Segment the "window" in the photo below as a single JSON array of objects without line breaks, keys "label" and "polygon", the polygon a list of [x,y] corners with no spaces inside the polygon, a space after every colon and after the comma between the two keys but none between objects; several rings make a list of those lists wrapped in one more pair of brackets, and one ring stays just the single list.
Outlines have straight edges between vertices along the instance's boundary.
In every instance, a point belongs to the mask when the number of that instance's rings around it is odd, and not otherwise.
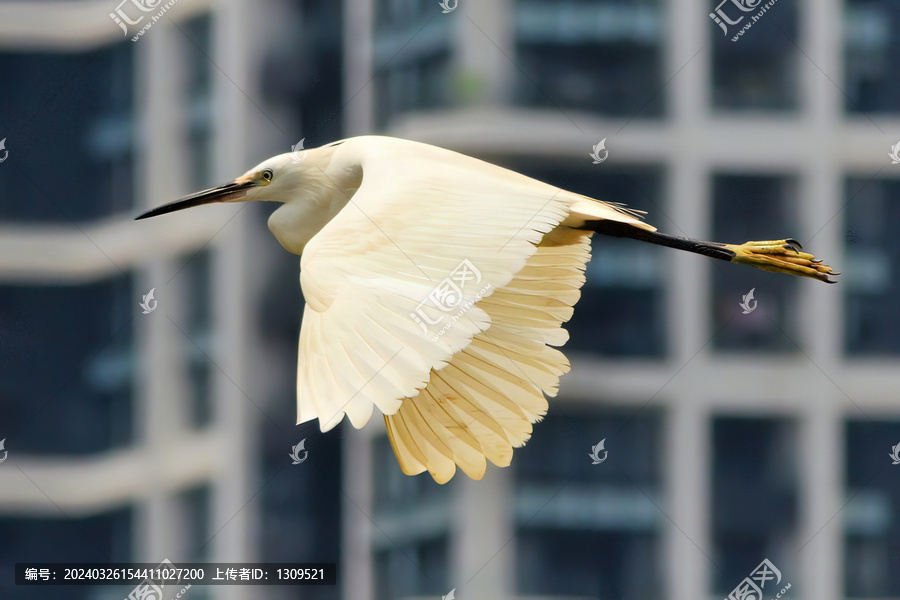
[{"label": "window", "polygon": [[662,45],[665,37],[660,6],[654,1],[615,2],[518,0],[516,4],[516,58],[514,104],[540,108],[579,109],[614,116],[660,117],[665,110],[662,70]]},{"label": "window", "polygon": [[190,186],[195,189],[203,189],[214,185],[212,165],[213,156],[212,139],[212,64],[209,58],[211,51],[211,21],[207,14],[185,23],[183,29],[187,39],[182,44],[186,54],[187,72],[186,76],[189,107],[187,139],[191,164],[190,173]]},{"label": "window", "polygon": [[448,545],[446,536],[377,551],[374,558],[375,582],[375,599],[380,600],[395,600],[399,598],[424,597],[439,597],[453,588],[449,581],[447,566],[448,562]]},{"label": "window", "polygon": [[[662,358],[665,352],[664,270],[666,251],[660,247],[631,240],[595,234],[592,241],[592,258],[586,269],[586,281],[572,319],[562,326],[570,332],[570,339],[565,348],[569,350],[594,353],[609,357],[629,357]],[[661,227],[664,221],[664,210],[662,204],[662,174],[660,169],[633,167],[611,171],[572,169],[572,160],[555,163],[547,160],[535,161],[504,161],[504,166],[570,191],[603,200],[624,203],[630,208],[648,211],[648,220]]]},{"label": "window", "polygon": [[867,420],[850,420],[846,423],[845,476],[847,503],[842,516],[844,524],[844,567],[845,595],[849,598],[884,598],[900,596],[900,524],[896,517],[900,512],[900,481],[892,470],[900,467],[893,465],[890,456],[893,447],[900,442],[900,422],[875,422]]},{"label": "window", "polygon": [[792,557],[796,554],[788,548],[797,526],[797,466],[791,458],[796,456],[794,422],[785,419],[720,417],[713,420],[712,536],[716,561],[721,568],[713,570],[715,596],[724,597],[766,557],[785,574],[792,572]]},{"label": "window", "polygon": [[[795,349],[798,336],[795,330],[797,304],[795,300],[797,284],[796,278],[718,261],[709,261],[713,270],[713,318],[714,344],[717,349],[765,352],[789,352]],[[797,232],[795,213],[795,183],[792,178],[773,176],[717,175],[713,178],[713,240],[738,244],[753,240],[770,240],[790,237]],[[752,289],[756,308],[748,314],[744,314],[740,306],[742,300]],[[748,300],[748,306],[755,305]]]},{"label": "window", "polygon": [[382,0],[376,3],[373,60],[375,111],[376,124],[383,127],[394,117],[407,112],[433,109],[448,106],[462,89],[456,89],[451,64],[451,43],[452,23],[450,19],[433,18],[438,6],[410,0]]},{"label": "window", "polygon": [[193,488],[180,493],[177,498],[178,506],[182,512],[182,521],[187,529],[185,537],[188,560],[198,562],[211,559],[211,547],[210,543],[215,532],[210,529],[212,512],[211,508],[212,492],[208,485]]},{"label": "window", "polygon": [[133,436],[131,382],[133,377],[132,320],[139,309],[135,304],[130,279],[124,276],[101,283],[74,287],[0,287],[0,410],[8,449],[15,447],[18,452],[44,454],[85,454],[128,445]]},{"label": "window", "polygon": [[[593,407],[572,405],[556,400],[526,446],[516,451],[512,465],[515,480],[516,556],[516,589],[520,595],[572,596],[632,600],[664,597],[660,539],[663,517],[658,507],[661,503],[659,463],[661,414],[647,409],[638,417],[633,410],[600,410]],[[603,461],[594,465],[588,454],[602,439],[606,448],[595,452]]]},{"label": "window", "polygon": [[[21,587],[14,584],[14,565],[18,562],[66,562],[103,563],[131,561],[133,512],[129,509],[123,509],[94,516],[78,518],[27,518],[20,516],[13,518],[0,518],[0,538],[3,542],[0,546],[0,598],[19,598],[26,597],[30,600],[57,600],[62,597],[71,600],[94,600],[106,595],[109,586],[76,585],[72,586],[36,586],[28,588],[27,593]],[[126,591],[117,597],[125,598],[128,588],[122,587]]]},{"label": "window", "polygon": [[845,285],[845,350],[850,355],[900,354],[900,328],[895,317],[900,310],[900,240],[895,233],[900,225],[900,205],[896,200],[900,190],[900,182],[859,178],[849,178],[846,184],[846,217],[845,256],[846,266],[842,271],[847,274]]},{"label": "window", "polygon": [[179,336],[184,348],[184,354],[187,358],[187,368],[191,388],[190,413],[191,423],[196,427],[207,425],[212,420],[213,404],[213,363],[216,359],[212,336],[212,315],[214,308],[211,285],[211,254],[207,249],[186,258],[184,265],[176,274],[174,279],[186,286],[185,292],[186,324],[179,326],[187,337]]},{"label": "window", "polygon": [[855,114],[870,112],[897,112],[900,108],[900,74],[895,56],[900,47],[900,5],[888,0],[847,0],[844,4],[844,57],[846,62],[845,79],[845,106],[848,113]]},{"label": "window", "polygon": [[448,592],[453,586],[448,586],[449,557],[448,553],[452,492],[458,478],[466,476],[458,470],[453,480],[443,486],[437,483],[426,473],[412,477],[403,474],[398,465],[387,435],[372,440],[374,521],[378,523],[378,528],[372,531],[373,541],[376,599],[385,600],[413,596],[439,596]]},{"label": "window", "polygon": [[[711,19],[707,19],[713,47],[711,92],[713,109],[731,110],[783,111],[798,109],[798,55],[796,47],[798,36],[797,0],[779,0],[761,15],[762,1],[755,11],[743,12],[735,6],[739,3],[726,0],[711,0],[710,12],[722,11],[727,19],[738,23],[727,26],[727,33]],[[733,42],[741,29],[742,34]],[[743,2],[747,6],[753,2]]]},{"label": "window", "polygon": [[101,218],[133,207],[133,176],[132,151],[134,140],[133,105],[133,43],[123,43],[104,49],[78,54],[0,54],[0,81],[4,82],[4,91],[0,98],[0,134],[9,153],[0,170],[0,219],[35,222],[64,222]]},{"label": "window", "polygon": [[438,484],[428,475],[412,477],[403,474],[399,467],[388,437],[384,435],[378,437],[372,441],[373,451],[373,466],[374,506],[378,509],[395,511],[400,510],[407,506],[414,506],[426,501],[433,501],[447,497],[445,490],[453,483],[442,486]]}]

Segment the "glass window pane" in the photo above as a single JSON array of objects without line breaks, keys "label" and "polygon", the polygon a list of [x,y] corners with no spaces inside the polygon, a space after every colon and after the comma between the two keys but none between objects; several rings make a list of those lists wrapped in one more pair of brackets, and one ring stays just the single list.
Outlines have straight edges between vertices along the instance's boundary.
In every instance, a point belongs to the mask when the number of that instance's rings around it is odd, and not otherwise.
[{"label": "glass window pane", "polygon": [[892,457],[894,446],[900,444],[900,421],[880,422],[850,420],[846,423],[845,480],[847,503],[842,513],[845,540],[844,559],[845,595],[855,598],[879,598],[900,597],[900,519],[900,480],[893,470],[900,470],[900,465],[895,465]]},{"label": "glass window pane", "polygon": [[842,22],[844,29],[844,55],[846,63],[844,94],[847,113],[894,112],[900,110],[900,69],[897,58],[900,54],[900,5],[890,0],[847,0],[844,4],[844,13]]},{"label": "glass window pane", "polygon": [[[109,586],[78,585],[74,586],[32,586],[25,592],[22,587],[14,584],[14,565],[18,562],[85,562],[102,563],[131,561],[133,511],[128,508],[93,516],[80,518],[35,518],[18,515],[14,518],[0,518],[0,598],[38,600],[94,600],[108,597]],[[125,598],[129,590],[125,586],[123,594],[111,597]]]},{"label": "glass window pane", "polygon": [[516,4],[516,58],[514,104],[545,108],[580,109],[613,116],[659,117],[664,113],[665,101],[662,56],[664,38],[663,14],[658,2],[652,0],[621,2],[518,0]]},{"label": "glass window pane", "polygon": [[451,45],[452,19],[433,17],[439,6],[410,0],[380,0],[376,3],[373,57],[375,117],[377,126],[384,126],[393,118],[405,112],[434,109],[448,106],[461,90],[455,88],[451,66]]},{"label": "glass window pane", "polygon": [[133,179],[132,150],[134,142],[133,103],[133,44],[129,42],[85,53],[59,54],[20,54],[0,53],[0,81],[4,82],[0,102],[0,137],[9,153],[0,170],[0,219],[36,222],[65,222],[98,218],[130,209],[133,205]]},{"label": "glass window pane", "polygon": [[[534,429],[533,437],[513,458],[518,535],[516,539],[516,586],[518,594],[527,595],[633,599],[664,598],[660,541],[664,518],[658,507],[662,505],[659,466],[661,413],[647,410],[637,417],[632,410],[613,410],[567,404],[555,400],[546,419]],[[589,456],[593,453],[601,460],[597,465]],[[603,440],[604,450],[594,449]]]},{"label": "glass window pane", "polygon": [[374,555],[375,585],[375,600],[395,600],[399,598],[411,598],[440,597],[451,589],[448,574],[448,541],[446,537],[441,537],[379,551]]},{"label": "glass window pane", "polygon": [[[713,270],[713,316],[714,346],[719,349],[764,352],[789,352],[794,350],[796,338],[797,280],[793,277],[720,261],[709,261]],[[716,175],[713,179],[713,240],[729,243],[743,243],[747,241],[782,239],[797,234],[798,228],[795,224],[796,186],[794,178],[777,176]],[[752,289],[756,308],[746,315],[740,305]],[[747,306],[755,306],[748,298]]]},{"label": "glass window pane", "polygon": [[85,454],[127,445],[132,440],[132,381],[134,373],[132,342],[132,320],[139,311],[129,278],[124,276],[100,283],[76,287],[0,287],[0,412],[9,451],[43,454]]},{"label": "glass window pane", "polygon": [[[595,234],[592,241],[592,258],[586,269],[586,282],[572,318],[564,327],[571,335],[565,349],[594,353],[610,357],[662,358],[665,352],[665,296],[663,273],[667,251],[661,247],[636,241]],[[628,167],[610,171],[573,169],[571,161],[530,160],[501,161],[504,166],[567,190],[603,200],[623,203],[630,208],[648,211],[647,219],[660,227],[664,222],[664,209],[662,199],[662,171],[656,168]]]},{"label": "glass window pane", "polygon": [[[709,34],[713,44],[712,73],[712,105],[714,109],[737,110],[792,110],[798,108],[798,55],[795,44],[798,36],[797,0],[779,0],[767,10],[762,1],[712,0],[709,11],[723,23],[719,24],[710,19]],[[739,4],[755,8],[746,12],[739,8]]]},{"label": "glass window pane", "polygon": [[900,238],[896,233],[900,225],[900,204],[896,199],[900,193],[900,182],[885,180],[871,180],[863,178],[848,178],[846,186],[846,207],[845,266],[842,284],[845,296],[845,351],[850,355],[900,354],[900,328],[895,315],[900,314]]},{"label": "glass window pane", "polygon": [[724,597],[767,557],[784,573],[792,572],[793,552],[789,544],[797,528],[797,466],[791,458],[798,456],[795,448],[796,430],[795,422],[784,419],[722,417],[713,419],[712,530],[715,557],[721,569],[712,569],[714,592],[717,597]]}]

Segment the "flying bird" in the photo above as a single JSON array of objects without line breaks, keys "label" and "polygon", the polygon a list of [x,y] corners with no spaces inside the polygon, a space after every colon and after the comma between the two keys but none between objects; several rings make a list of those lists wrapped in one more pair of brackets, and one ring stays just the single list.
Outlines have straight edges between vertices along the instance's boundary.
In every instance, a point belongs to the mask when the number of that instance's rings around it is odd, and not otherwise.
[{"label": "flying bird", "polygon": [[297,383],[298,424],[318,418],[321,431],[333,429],[346,415],[353,427],[362,428],[378,407],[402,472],[412,476],[427,471],[439,483],[448,482],[459,468],[474,480],[483,478],[488,460],[498,466],[509,466],[514,448],[523,446],[549,407],[546,398],[556,396],[559,378],[571,368],[560,348],[569,337],[562,324],[569,320],[581,293],[593,233],[639,240],[728,261],[832,283],[828,276],[838,274],[802,249],[794,239],[726,244],[665,235],[643,221],[638,210],[573,193],[469,156],[427,144],[387,137],[364,135],[309,149],[273,156],[227,184],[195,193],[139,215],[138,220],[214,202],[270,201],[283,204],[268,218],[269,229],[286,250],[300,256],[300,281],[306,303],[300,332]]}]

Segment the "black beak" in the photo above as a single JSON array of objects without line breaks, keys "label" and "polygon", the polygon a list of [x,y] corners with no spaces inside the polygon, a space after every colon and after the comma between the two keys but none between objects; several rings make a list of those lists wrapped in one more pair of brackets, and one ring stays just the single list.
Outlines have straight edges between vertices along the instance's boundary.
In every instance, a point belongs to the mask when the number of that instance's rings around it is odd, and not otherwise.
[{"label": "black beak", "polygon": [[136,217],[135,220],[139,220],[157,216],[184,209],[211,203],[237,200],[246,195],[247,191],[257,184],[253,181],[235,182],[198,192],[150,210]]}]

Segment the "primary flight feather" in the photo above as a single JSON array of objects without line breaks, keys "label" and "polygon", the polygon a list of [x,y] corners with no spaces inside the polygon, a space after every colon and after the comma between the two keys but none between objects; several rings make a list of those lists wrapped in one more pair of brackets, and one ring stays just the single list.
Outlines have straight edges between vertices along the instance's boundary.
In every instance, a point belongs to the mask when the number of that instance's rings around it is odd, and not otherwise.
[{"label": "primary flight feather", "polygon": [[331,429],[347,416],[354,428],[365,426],[376,407],[384,416],[388,435],[402,471],[410,476],[427,470],[439,484],[450,480],[458,467],[475,480],[483,477],[488,460],[498,466],[509,466],[514,448],[523,446],[548,408],[546,397],[556,395],[559,378],[570,366],[560,349],[569,337],[562,325],[572,316],[590,256],[590,236],[595,232],[654,243],[761,268],[828,281],[835,273],[790,239],[733,245],[662,235],[628,208],[572,193],[477,159],[430,145],[388,137],[365,136],[272,157],[228,184],[197,193],[142,214],[139,219],[212,202],[259,200],[284,203],[269,218],[268,227],[286,250],[301,256],[301,285],[306,302],[300,334],[297,385],[298,423],[318,419],[322,432]]}]

